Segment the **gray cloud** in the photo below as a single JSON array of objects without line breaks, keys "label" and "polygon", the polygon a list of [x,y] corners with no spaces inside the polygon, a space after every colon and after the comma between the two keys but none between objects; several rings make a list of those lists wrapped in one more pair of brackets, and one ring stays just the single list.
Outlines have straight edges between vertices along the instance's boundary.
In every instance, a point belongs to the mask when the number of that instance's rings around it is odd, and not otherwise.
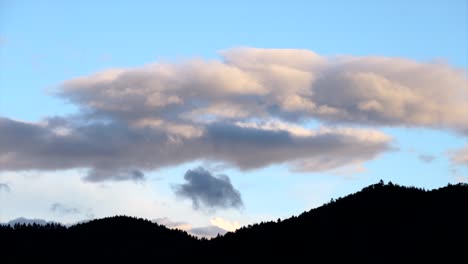
[{"label": "gray cloud", "polygon": [[436,158],[435,156],[427,154],[420,154],[418,157],[420,160],[426,163],[432,163]]},{"label": "gray cloud", "polygon": [[4,191],[5,192],[10,192],[11,190],[10,186],[8,184],[4,183],[0,183],[0,192]]},{"label": "gray cloud", "polygon": [[142,181],[145,179],[144,173],[137,169],[117,169],[114,167],[109,168],[94,168],[89,171],[85,179],[89,181],[96,181],[94,182],[100,181],[104,179],[111,179],[117,181],[125,180]]},{"label": "gray cloud", "polygon": [[140,170],[151,170],[166,166],[176,165],[186,162],[203,159],[223,162],[244,170],[259,168],[275,163],[286,163],[295,168],[306,161],[309,165],[306,169],[310,171],[318,171],[361,162],[374,158],[379,154],[390,149],[390,137],[373,129],[329,128],[307,129],[281,122],[252,122],[236,123],[220,122],[198,125],[199,133],[192,135],[184,135],[176,131],[167,131],[168,126],[158,127],[147,126],[141,127],[133,127],[117,121],[107,123],[97,122],[82,124],[67,124],[59,126],[47,124],[33,124],[0,118],[0,130],[2,134],[0,141],[0,167],[4,170],[28,170],[32,169],[49,170],[76,168],[85,168],[89,169],[86,179],[94,181],[131,179],[136,180],[144,178]]},{"label": "gray cloud", "polygon": [[85,210],[75,206],[72,206],[61,203],[53,203],[50,208],[51,211],[57,214],[64,215],[83,215],[87,217],[88,218],[94,218],[94,214],[93,214],[91,209],[87,209]]},{"label": "gray cloud", "polygon": [[[294,170],[305,171],[324,171],[352,165],[360,165],[391,149],[391,138],[380,132],[355,126],[401,126],[445,129],[468,136],[468,124],[465,120],[468,106],[468,82],[464,71],[442,63],[422,63],[400,58],[343,56],[325,57],[306,50],[293,50],[239,48],[222,51],[222,61],[194,60],[176,63],[157,63],[138,68],[108,70],[92,75],[66,81],[58,88],[57,95],[79,107],[80,111],[73,116],[49,117],[38,123],[27,123],[0,117],[0,170],[49,170],[83,168],[89,171],[85,179],[92,181],[113,180],[144,180],[143,172],[196,160],[215,161],[244,170],[256,169],[272,164],[286,164]],[[310,120],[321,120],[327,126],[311,129],[304,126]]]},{"label": "gray cloud", "polygon": [[173,186],[176,195],[185,198],[191,198],[194,209],[200,209],[202,206],[210,209],[225,208],[239,208],[243,207],[243,203],[240,192],[234,188],[228,176],[224,175],[220,175],[214,176],[208,171],[201,167],[187,171],[184,176],[186,183]]},{"label": "gray cloud", "polygon": [[81,214],[81,210],[75,207],[68,206],[60,203],[53,203],[50,208],[52,212],[65,215],[68,214]]}]

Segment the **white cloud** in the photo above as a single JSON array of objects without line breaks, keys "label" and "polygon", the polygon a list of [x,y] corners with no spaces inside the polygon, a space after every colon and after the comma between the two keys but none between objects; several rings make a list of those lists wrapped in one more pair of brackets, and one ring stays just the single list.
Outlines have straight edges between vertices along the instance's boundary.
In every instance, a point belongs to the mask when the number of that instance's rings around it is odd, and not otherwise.
[{"label": "white cloud", "polygon": [[112,70],[65,82],[60,93],[65,98],[96,113],[121,118],[139,118],[154,115],[175,118],[182,116],[198,119],[203,115],[210,114],[221,119],[257,117],[279,117],[294,120],[294,118],[316,118],[330,122],[348,122],[352,123],[443,128],[465,133],[468,128],[465,121],[468,104],[468,83],[465,70],[457,69],[441,63],[423,63],[401,58],[371,56],[367,57],[344,56],[325,57],[306,50],[297,50],[239,48],[222,51],[223,62],[198,60],[176,63],[158,63],[135,69]]},{"label": "white cloud", "polygon": [[220,217],[217,217],[210,219],[210,223],[213,225],[228,231],[233,232],[241,227],[240,223],[235,221],[233,222],[226,220]]},{"label": "white cloud", "polygon": [[153,221],[159,224],[167,227],[167,228],[183,230],[184,231],[189,231],[192,229],[192,225],[188,223],[184,222],[177,222],[171,221],[168,217],[164,217],[162,218],[158,218]]}]

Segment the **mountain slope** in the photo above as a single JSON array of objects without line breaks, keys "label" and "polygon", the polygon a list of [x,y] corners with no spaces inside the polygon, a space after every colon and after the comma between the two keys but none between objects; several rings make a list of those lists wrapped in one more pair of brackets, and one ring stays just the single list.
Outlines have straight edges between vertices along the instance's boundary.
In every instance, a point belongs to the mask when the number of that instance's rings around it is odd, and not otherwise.
[{"label": "mountain slope", "polygon": [[9,254],[4,256],[15,262],[31,259],[57,263],[62,263],[71,261],[75,262],[102,261],[141,261],[148,258],[161,259],[169,259],[175,256],[180,259],[180,252],[194,251],[199,250],[201,243],[195,238],[182,231],[170,229],[147,220],[124,216],[117,216],[90,221],[75,225],[68,228],[58,224],[36,225],[17,225],[13,228],[9,226],[0,226],[0,248]]},{"label": "mountain slope", "polygon": [[211,240],[199,240],[182,231],[169,229],[146,220],[122,216],[100,219],[72,226],[68,228],[55,224],[27,226],[19,224],[13,228],[9,226],[0,226],[0,247],[7,262],[17,262],[28,258],[50,262],[88,261],[139,262],[149,259],[153,262],[184,261],[224,262],[278,261],[283,259],[289,262],[334,262],[353,261],[379,263],[391,263],[407,261],[421,261],[438,259],[445,262],[454,262],[459,259],[466,263],[468,244],[468,185],[453,185],[430,191],[379,183],[365,188],[361,191],[283,221],[256,224]]},{"label": "mountain slope", "polygon": [[235,255],[241,258],[252,254],[264,260],[269,259],[274,260],[287,254],[291,258],[302,259],[312,255],[316,258],[338,261],[353,260],[376,262],[399,262],[411,260],[418,261],[426,259],[454,257],[467,257],[461,253],[468,251],[468,185],[453,185],[431,191],[403,187],[380,183],[367,187],[359,192],[278,223],[266,223],[239,230],[234,234],[228,234],[209,243],[221,255],[227,255],[230,248],[236,248],[241,254]]}]

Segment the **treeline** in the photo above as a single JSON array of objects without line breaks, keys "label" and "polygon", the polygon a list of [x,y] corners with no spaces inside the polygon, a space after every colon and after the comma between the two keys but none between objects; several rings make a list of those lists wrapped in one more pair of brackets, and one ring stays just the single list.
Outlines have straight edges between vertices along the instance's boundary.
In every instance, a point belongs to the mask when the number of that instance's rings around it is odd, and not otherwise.
[{"label": "treeline", "polygon": [[177,262],[184,261],[232,263],[258,261],[263,262],[284,260],[290,262],[350,262],[387,263],[435,261],[468,263],[468,184],[451,185],[438,189],[429,191],[413,187],[405,187],[390,183],[379,182],[351,195],[335,199],[320,207],[287,219],[261,223],[243,227],[235,232],[209,240],[197,238],[183,231],[170,229],[147,220],[132,217],[120,216],[100,219],[67,227],[57,224],[0,226],[0,248],[8,264],[31,259],[36,261],[57,262],[95,261],[118,262]]}]

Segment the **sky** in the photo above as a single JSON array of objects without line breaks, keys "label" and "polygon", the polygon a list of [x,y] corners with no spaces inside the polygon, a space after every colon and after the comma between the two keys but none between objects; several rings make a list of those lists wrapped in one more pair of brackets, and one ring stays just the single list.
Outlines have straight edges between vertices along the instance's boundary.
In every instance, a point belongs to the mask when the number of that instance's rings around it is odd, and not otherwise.
[{"label": "sky", "polygon": [[256,222],[286,218],[361,189],[380,180],[430,189],[468,180],[468,1],[233,1],[229,3],[218,1],[0,1],[0,222],[7,222],[18,217],[35,218],[67,223],[120,214],[142,217],[199,235],[209,236]]}]

